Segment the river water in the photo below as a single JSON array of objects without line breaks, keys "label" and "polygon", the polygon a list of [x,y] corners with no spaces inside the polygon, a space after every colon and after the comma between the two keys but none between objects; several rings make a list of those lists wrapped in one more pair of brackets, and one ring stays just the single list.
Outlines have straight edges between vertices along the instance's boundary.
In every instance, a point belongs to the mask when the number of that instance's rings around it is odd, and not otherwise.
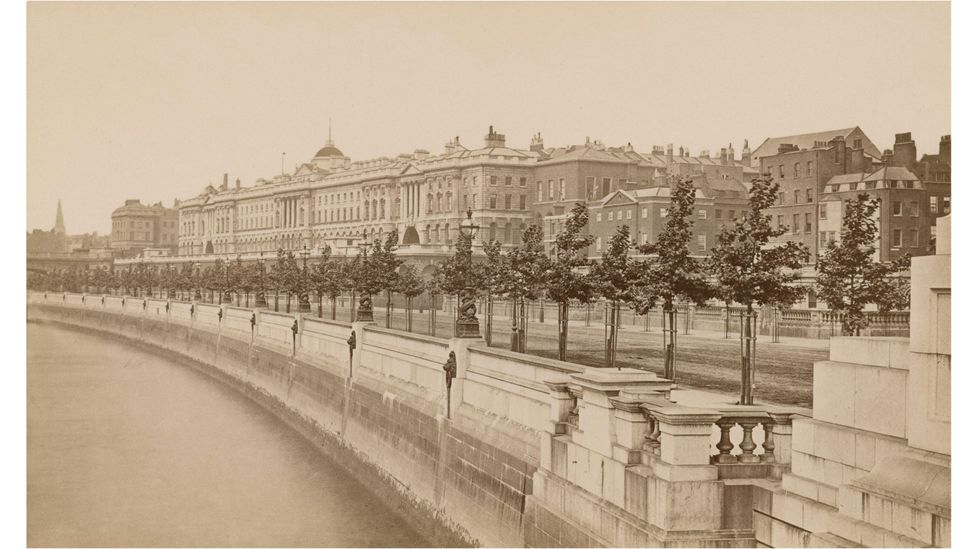
[{"label": "river water", "polygon": [[430,545],[386,505],[294,431],[239,393],[179,363],[109,339],[52,326],[28,324],[27,465],[28,546],[387,546],[408,547]]}]

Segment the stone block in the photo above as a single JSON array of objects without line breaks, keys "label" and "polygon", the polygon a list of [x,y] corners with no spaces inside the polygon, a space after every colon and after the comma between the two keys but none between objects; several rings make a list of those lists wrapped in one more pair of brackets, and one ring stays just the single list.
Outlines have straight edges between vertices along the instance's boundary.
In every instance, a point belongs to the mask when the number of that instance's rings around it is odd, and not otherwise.
[{"label": "stone block", "polygon": [[552,469],[552,451],[553,453],[552,435],[547,432],[542,432],[540,435],[540,468],[548,471]]},{"label": "stone block", "polygon": [[951,520],[947,517],[935,516],[933,519],[933,545],[936,547],[951,547]]},{"label": "stone block", "polygon": [[666,501],[664,527],[669,530],[710,530],[720,528],[721,523],[722,493],[723,483],[716,481],[710,482],[693,482],[667,483],[665,489],[667,496]]},{"label": "stone block", "polygon": [[648,481],[647,476],[639,473],[637,467],[627,467],[624,472],[624,503],[623,508],[630,513],[642,519],[647,520],[647,507]]},{"label": "stone block", "polygon": [[895,533],[918,541],[924,544],[929,544],[933,543],[933,519],[932,514],[909,506],[898,502],[892,502],[892,528]]},{"label": "stone block", "polygon": [[830,361],[841,362],[886,368],[903,367],[905,363],[905,356],[908,351],[909,338],[879,337],[832,337],[830,343]]},{"label": "stone block", "polygon": [[820,482],[824,482],[824,459],[819,457],[800,452],[793,452],[792,473],[806,478]]},{"label": "stone block", "polygon": [[851,429],[823,423],[816,423],[815,428],[814,444],[815,448],[814,454],[827,460],[841,463],[852,466],[856,464],[856,444],[855,431]]},{"label": "stone block", "polygon": [[856,391],[854,427],[865,430],[902,438],[906,437],[907,374],[905,370],[874,368],[859,366],[856,370]]},{"label": "stone block", "polygon": [[609,459],[605,459],[601,462],[604,464],[604,481],[602,489],[603,498],[617,506],[623,508],[625,507],[625,472],[626,468],[625,464],[615,460]]},{"label": "stone block", "polygon": [[795,419],[792,424],[792,449],[810,454],[814,454],[814,420],[810,419]]},{"label": "stone block", "polygon": [[772,525],[773,519],[767,515],[759,512],[753,512],[753,518],[752,518],[756,541],[760,544],[771,546],[772,542]]},{"label": "stone block", "polygon": [[854,426],[855,382],[855,374],[856,366],[837,362],[817,362],[814,366],[814,384],[813,395],[814,409],[813,414],[815,419],[847,426]]},{"label": "stone block", "polygon": [[818,498],[818,483],[793,474],[784,474],[782,480],[782,487],[785,491],[815,500]]},{"label": "stone block", "polygon": [[776,519],[799,527],[803,522],[803,507],[802,500],[784,491],[779,492],[775,492],[772,497],[772,514]]}]

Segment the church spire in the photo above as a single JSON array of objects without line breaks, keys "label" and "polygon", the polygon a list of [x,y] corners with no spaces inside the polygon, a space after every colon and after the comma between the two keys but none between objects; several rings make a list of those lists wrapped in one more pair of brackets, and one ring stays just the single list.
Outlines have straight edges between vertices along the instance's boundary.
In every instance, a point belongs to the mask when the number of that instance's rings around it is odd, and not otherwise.
[{"label": "church spire", "polygon": [[63,235],[66,232],[65,229],[60,198],[58,202],[56,217],[56,221],[53,229],[54,233]]}]

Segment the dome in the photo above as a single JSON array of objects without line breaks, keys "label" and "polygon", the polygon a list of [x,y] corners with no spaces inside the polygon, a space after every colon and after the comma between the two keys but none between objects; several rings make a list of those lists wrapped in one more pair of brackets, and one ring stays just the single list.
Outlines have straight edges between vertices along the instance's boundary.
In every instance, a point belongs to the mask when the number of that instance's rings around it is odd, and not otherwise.
[{"label": "dome", "polygon": [[323,147],[316,153],[315,158],[340,157],[344,157],[343,153],[333,145],[331,143]]}]

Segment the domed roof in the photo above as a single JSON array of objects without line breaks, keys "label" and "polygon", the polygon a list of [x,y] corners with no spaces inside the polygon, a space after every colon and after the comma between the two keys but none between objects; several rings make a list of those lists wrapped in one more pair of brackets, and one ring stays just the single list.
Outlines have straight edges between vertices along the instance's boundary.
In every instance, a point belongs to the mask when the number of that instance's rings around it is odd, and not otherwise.
[{"label": "domed roof", "polygon": [[323,147],[316,153],[315,158],[340,157],[344,157],[343,153],[333,145],[331,143]]}]

